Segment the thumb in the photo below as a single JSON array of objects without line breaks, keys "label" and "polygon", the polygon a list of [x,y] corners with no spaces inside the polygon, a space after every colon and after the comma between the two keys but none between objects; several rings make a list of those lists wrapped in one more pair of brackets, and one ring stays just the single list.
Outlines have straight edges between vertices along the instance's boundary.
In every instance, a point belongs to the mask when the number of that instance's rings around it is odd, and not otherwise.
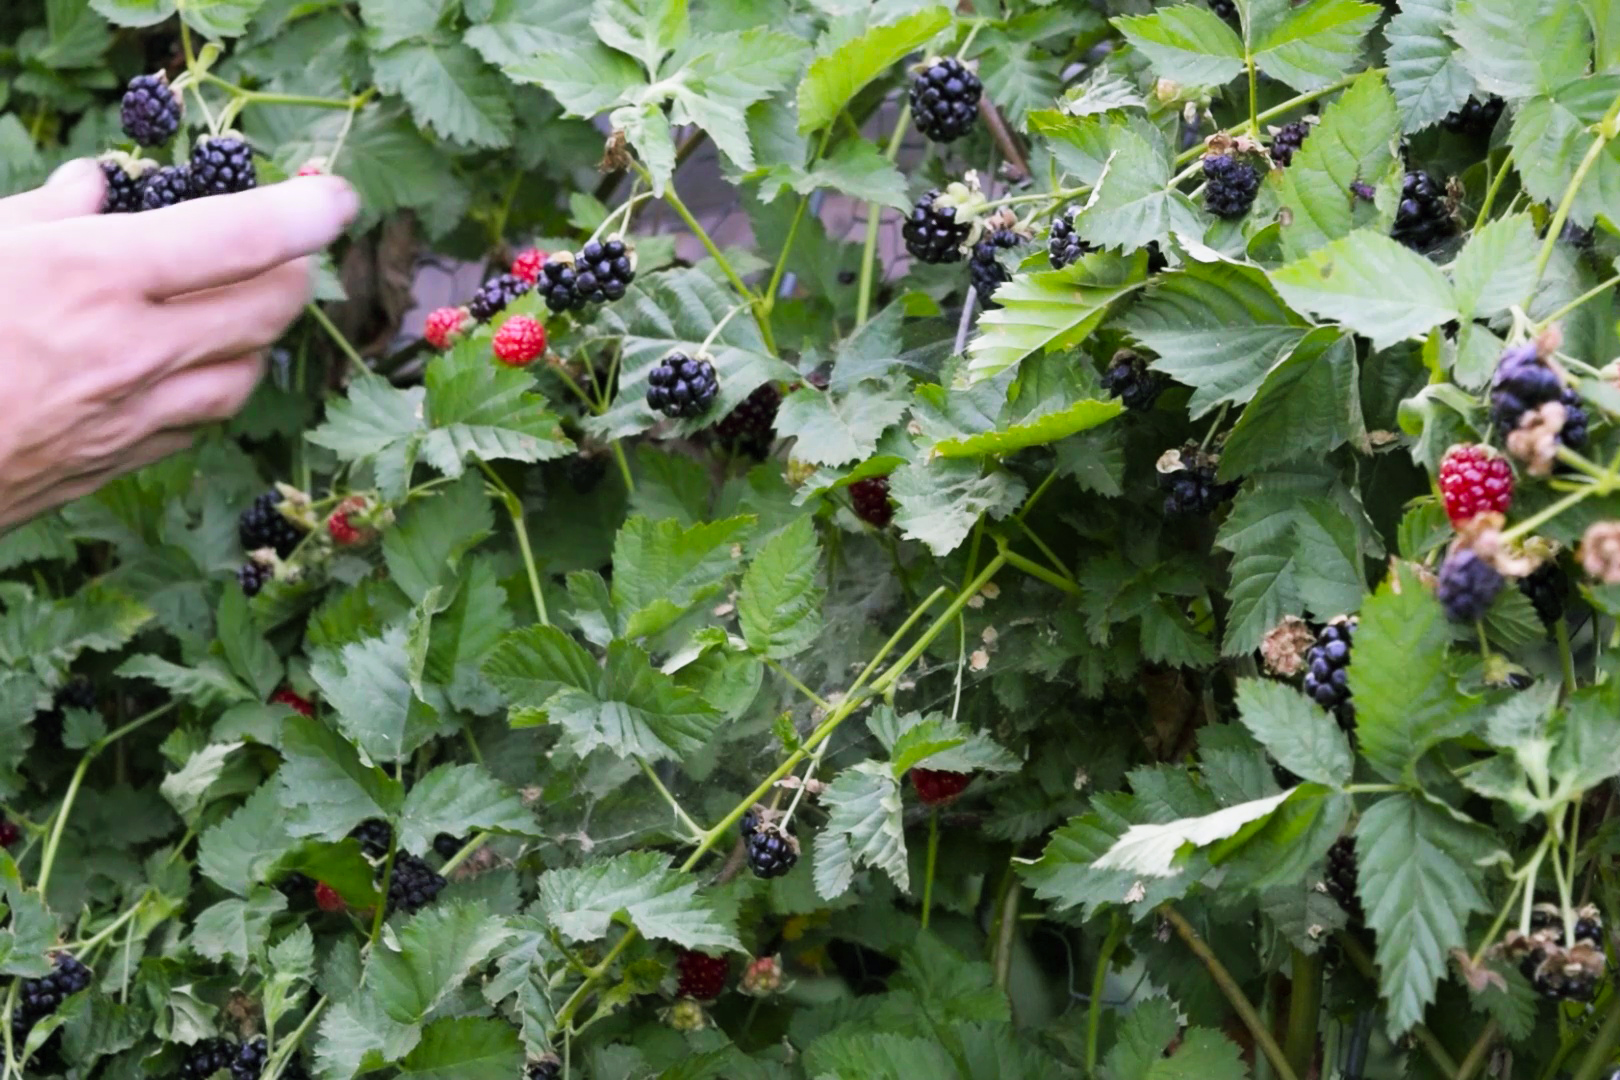
[{"label": "thumb", "polygon": [[105,180],[100,167],[94,159],[82,158],[67,162],[56,170],[42,187],[0,201],[0,229],[4,229],[95,214],[99,212],[105,192]]}]

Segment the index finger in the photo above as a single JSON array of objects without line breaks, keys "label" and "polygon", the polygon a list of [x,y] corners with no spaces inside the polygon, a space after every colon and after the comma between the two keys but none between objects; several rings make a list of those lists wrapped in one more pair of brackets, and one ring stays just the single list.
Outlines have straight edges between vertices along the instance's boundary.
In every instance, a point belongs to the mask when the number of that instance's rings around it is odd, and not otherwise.
[{"label": "index finger", "polygon": [[160,210],[90,219],[70,226],[98,229],[98,254],[119,253],[129,260],[125,265],[141,265],[140,285],[149,299],[156,301],[248,280],[284,263],[318,252],[335,240],[359,212],[359,201],[351,186],[337,177],[306,177],[237,194],[205,197]]}]

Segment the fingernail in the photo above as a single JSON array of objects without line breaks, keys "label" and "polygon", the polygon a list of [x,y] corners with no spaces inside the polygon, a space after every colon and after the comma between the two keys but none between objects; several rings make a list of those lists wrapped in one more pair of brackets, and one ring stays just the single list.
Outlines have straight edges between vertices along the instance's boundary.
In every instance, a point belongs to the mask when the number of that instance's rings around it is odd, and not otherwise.
[{"label": "fingernail", "polygon": [[346,227],[359,215],[361,207],[358,195],[348,182],[338,177],[323,177],[318,180],[326,190],[332,209],[333,217]]},{"label": "fingernail", "polygon": [[359,213],[360,205],[358,197],[346,181],[331,177],[310,177],[275,186],[277,191],[291,199],[296,211],[286,217],[286,226],[291,232],[294,245],[308,251],[320,250],[333,241]]}]

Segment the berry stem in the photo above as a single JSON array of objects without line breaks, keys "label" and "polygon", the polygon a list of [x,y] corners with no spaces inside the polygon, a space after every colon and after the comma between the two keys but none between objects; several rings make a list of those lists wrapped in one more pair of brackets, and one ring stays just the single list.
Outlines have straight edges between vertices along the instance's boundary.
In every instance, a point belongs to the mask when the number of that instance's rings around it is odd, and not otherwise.
[{"label": "berry stem", "polygon": [[624,203],[609,214],[597,228],[589,238],[590,242],[598,241],[610,225],[617,219],[623,218],[623,223],[620,228],[628,227],[628,220],[635,207],[645,200],[652,198],[653,194],[649,191],[638,194],[633,194]]},{"label": "berry stem", "polygon": [[1176,933],[1202,963],[1247,1028],[1280,1080],[1300,1080],[1269,1029],[1243,991],[1209,946],[1173,905],[1167,903],[1157,910],[1169,922]]},{"label": "berry stem", "polygon": [[444,863],[439,872],[441,876],[448,877],[450,873],[461,865],[487,843],[491,834],[484,832],[479,832],[470,839],[449,859]]},{"label": "berry stem", "polygon": [[337,98],[286,94],[245,89],[210,72],[200,72],[197,77],[199,81],[204,81],[218,86],[245,104],[294,106],[340,110],[356,110],[368,104],[378,93],[374,87],[349,97]]},{"label": "berry stem", "polygon": [[791,686],[824,711],[831,712],[833,708],[825,699],[811,690],[800,680],[773,658],[766,656],[764,660],[767,666],[785,679]]},{"label": "berry stem", "polygon": [[480,467],[500,495],[512,521],[529,581],[540,624],[546,626],[550,625],[542,590],[525,522],[521,500],[487,463],[480,461]]},{"label": "berry stem", "polygon": [[[810,202],[811,193],[807,192],[801,195],[767,287],[762,297],[764,313],[768,321],[773,312],[786,270],[787,262]],[[815,151],[806,169],[812,168],[824,156],[831,134],[832,126],[823,129]],[[847,118],[846,112],[841,115]]]},{"label": "berry stem", "polygon": [[1295,947],[1291,952],[1289,1019],[1285,1037],[1285,1053],[1297,1076],[1306,1076],[1314,1059],[1318,1040],[1318,1020],[1321,1009],[1324,959],[1321,950],[1309,956]]},{"label": "berry stem", "polygon": [[1459,1067],[1453,1080],[1470,1080],[1484,1063],[1490,1050],[1499,1036],[1499,1029],[1495,1019],[1489,1021],[1471,1047]]},{"label": "berry stem", "polygon": [[[663,199],[676,213],[699,240],[733,286],[752,308],[755,319],[767,349],[772,356],[777,356],[777,349],[769,318],[762,312],[760,299],[750,290],[701,224],[692,214],[679,197],[671,183],[664,192]],[[651,184],[651,176],[638,161],[635,166],[647,182]]]},{"label": "berry stem", "polygon": [[1552,324],[1565,318],[1591,300],[1607,293],[1620,283],[1620,274],[1612,277],[1561,307],[1535,324],[1532,332],[1538,334]]},{"label": "berry stem", "polygon": [[1514,157],[1511,147],[1492,179],[1478,213],[1473,231],[1478,232],[1486,222],[1496,196],[1510,170]]},{"label": "berry stem", "polygon": [[1595,137],[1568,184],[1548,226],[1543,244],[1535,265],[1535,274],[1530,291],[1523,304],[1527,310],[1543,276],[1580,188],[1614,136],[1616,120],[1620,117],[1620,96],[1617,95],[1596,127]]},{"label": "berry stem", "polygon": [[673,811],[677,820],[690,832],[692,839],[702,839],[707,832],[692,819],[658,776],[656,772],[642,755],[636,755],[635,759],[645,775]]},{"label": "berry stem", "polygon": [[64,945],[63,948],[81,957],[87,952],[94,949],[119,931],[125,925],[138,916],[150,896],[150,891],[142,893],[135,903],[115,920],[92,937]]},{"label": "berry stem", "polygon": [[1580,488],[1502,533],[1501,538],[1502,543],[1510,543],[1533,532],[1547,522],[1554,519],[1565,511],[1577,505],[1590,495],[1606,493],[1612,485],[1608,484],[1590,484]]},{"label": "berry stem", "polygon": [[1524,882],[1515,876],[1507,899],[1500,908],[1494,921],[1471,958],[1470,966],[1477,967],[1481,964],[1486,950],[1496,941],[1514,906]]},{"label": "berry stem", "polygon": [[700,356],[706,354],[725,327],[739,311],[752,304],[743,304],[732,307],[716,324],[709,332],[701,344],[698,351]]},{"label": "berry stem", "polygon": [[937,860],[939,837],[939,811],[936,807],[931,809],[920,922],[922,931],[928,931],[930,922],[933,890]]},{"label": "berry stem", "polygon": [[[863,326],[869,319],[878,234],[882,211],[881,203],[869,202],[867,206],[867,226],[860,271],[857,302],[856,328]],[[892,163],[897,157],[910,121],[911,112],[910,104],[907,100],[902,106],[885,152],[886,159]]]},{"label": "berry stem", "polygon": [[[1063,578],[1030,559],[1002,547],[1001,554],[1010,565],[1070,595],[1083,596],[1083,590],[1076,584]],[[998,537],[998,545],[1004,545],[1005,541]]]},{"label": "berry stem", "polygon": [[1564,618],[1560,617],[1554,623],[1554,635],[1560,657],[1565,696],[1574,692],[1577,687],[1576,676],[1569,633]]},{"label": "berry stem", "polygon": [[316,302],[310,302],[306,307],[306,311],[321,327],[350,362],[360,368],[366,367],[365,361],[354,347],[320,307]]},{"label": "berry stem", "polygon": [[1085,1058],[1085,1076],[1092,1077],[1097,1075],[1100,1027],[1103,1009],[1103,995],[1112,957],[1129,932],[1130,921],[1120,918],[1117,911],[1113,916],[1110,928],[1100,947],[1095,961],[1088,1005]]},{"label": "berry stem", "polygon": [[633,495],[635,491],[635,485],[624,450],[620,441],[616,439],[611,444],[615,460],[624,482],[627,494]]},{"label": "berry stem", "polygon": [[323,995],[317,1001],[300,1024],[280,1045],[265,1066],[260,1080],[277,1080],[288,1062],[296,1052],[302,1041],[328,1004],[329,998]]}]

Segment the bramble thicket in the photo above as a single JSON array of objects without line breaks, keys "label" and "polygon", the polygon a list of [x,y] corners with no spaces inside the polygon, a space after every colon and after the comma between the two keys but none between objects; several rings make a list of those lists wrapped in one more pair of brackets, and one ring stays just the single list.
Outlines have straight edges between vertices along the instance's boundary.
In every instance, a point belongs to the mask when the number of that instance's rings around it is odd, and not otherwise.
[{"label": "bramble thicket", "polygon": [[910,0],[37,0],[0,8],[0,192],[24,191],[73,156],[100,159],[108,213],[165,214],[175,203],[336,172],[359,190],[364,215],[317,269],[315,294],[246,411],[187,452],[0,537],[0,1077],[485,1080],[1026,1080],[1606,1079],[1620,1063],[1620,996],[1607,968],[1620,906],[1620,311],[1620,0],[1009,0],[945,6]]}]

